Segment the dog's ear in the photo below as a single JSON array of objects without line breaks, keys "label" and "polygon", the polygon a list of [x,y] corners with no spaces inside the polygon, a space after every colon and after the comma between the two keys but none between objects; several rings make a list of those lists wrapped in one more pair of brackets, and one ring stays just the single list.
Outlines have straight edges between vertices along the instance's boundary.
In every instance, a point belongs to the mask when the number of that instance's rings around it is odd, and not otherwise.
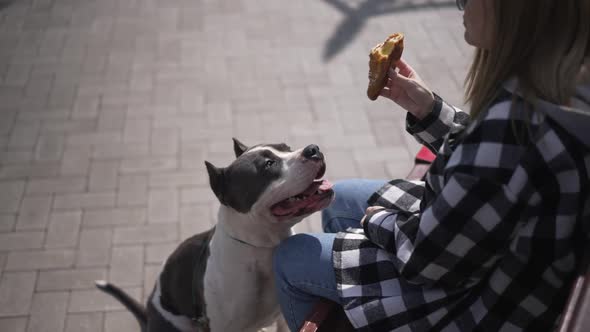
[{"label": "dog's ear", "polygon": [[225,186],[224,175],[224,168],[218,168],[212,164],[205,160],[205,164],[208,172],[210,185],[211,189],[219,200],[221,204],[226,204],[224,198],[224,191]]},{"label": "dog's ear", "polygon": [[240,141],[235,138],[232,138],[234,145],[234,150],[236,157],[237,158],[243,154],[248,148],[245,144],[241,143]]}]

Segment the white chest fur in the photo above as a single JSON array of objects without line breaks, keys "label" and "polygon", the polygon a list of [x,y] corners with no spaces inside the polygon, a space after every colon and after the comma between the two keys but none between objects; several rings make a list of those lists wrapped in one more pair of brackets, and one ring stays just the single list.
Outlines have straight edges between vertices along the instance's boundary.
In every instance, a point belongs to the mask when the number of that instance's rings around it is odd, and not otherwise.
[{"label": "white chest fur", "polygon": [[210,256],[208,260],[204,281],[204,288],[207,314],[212,332],[225,331],[256,331],[263,327],[271,325],[280,315],[280,309],[276,299],[276,295],[272,270],[272,257],[274,248],[264,248],[256,247],[237,241],[218,228],[213,236],[210,246]]}]

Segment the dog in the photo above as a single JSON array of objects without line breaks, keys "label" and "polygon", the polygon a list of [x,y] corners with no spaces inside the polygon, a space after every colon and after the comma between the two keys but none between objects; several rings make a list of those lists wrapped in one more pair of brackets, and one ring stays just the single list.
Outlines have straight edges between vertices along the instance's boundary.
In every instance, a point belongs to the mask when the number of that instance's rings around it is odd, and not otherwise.
[{"label": "dog", "polygon": [[317,145],[309,145],[294,151],[285,144],[262,144],[248,147],[234,138],[233,142],[236,159],[227,167],[219,168],[205,161],[211,188],[220,203],[217,222],[214,228],[187,239],[168,257],[158,278],[145,308],[115,285],[102,281],[96,281],[97,287],[119,300],[139,321],[142,332],[167,331],[209,331],[214,332],[241,331],[258,331],[278,321],[279,330],[287,330],[277,299],[272,270],[273,249],[284,239],[294,234],[292,227],[306,217],[328,206],[334,198],[333,186],[326,180],[322,180],[326,167],[324,156]]}]

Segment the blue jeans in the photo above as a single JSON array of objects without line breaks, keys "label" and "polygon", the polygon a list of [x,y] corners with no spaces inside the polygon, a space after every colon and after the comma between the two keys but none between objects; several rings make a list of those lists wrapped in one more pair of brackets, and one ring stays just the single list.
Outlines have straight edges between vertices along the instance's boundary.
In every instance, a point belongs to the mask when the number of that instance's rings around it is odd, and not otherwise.
[{"label": "blue jeans", "polygon": [[279,302],[284,316],[291,331],[298,331],[301,325],[319,299],[324,297],[340,304],[332,261],[332,253],[333,243],[337,232],[342,231],[350,227],[360,228],[360,222],[368,206],[367,201],[371,195],[387,182],[383,180],[370,180],[354,179],[339,182],[334,185],[335,200],[329,207],[322,211],[322,225],[325,233],[315,234],[297,234],[284,240],[275,251],[274,256],[273,266]]}]

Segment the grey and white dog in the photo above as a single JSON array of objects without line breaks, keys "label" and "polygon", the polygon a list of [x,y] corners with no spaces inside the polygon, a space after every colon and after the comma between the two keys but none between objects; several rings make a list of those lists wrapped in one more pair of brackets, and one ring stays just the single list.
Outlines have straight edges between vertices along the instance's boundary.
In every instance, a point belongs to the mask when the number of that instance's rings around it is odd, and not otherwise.
[{"label": "grey and white dog", "polygon": [[211,188],[221,204],[216,225],[213,229],[187,239],[169,256],[165,263],[145,308],[117,287],[104,281],[97,281],[97,287],[112,295],[125,305],[137,318],[143,331],[208,331],[217,332],[238,331],[242,332],[257,331],[279,321],[279,330],[286,329],[277,300],[272,272],[272,250],[284,239],[293,234],[292,227],[307,216],[328,206],[335,196],[329,181],[321,180],[326,168],[324,157],[317,145],[312,145],[293,151],[286,144],[264,144],[248,147],[234,138],[234,149],[237,159],[224,169],[205,162],[209,176]]}]

